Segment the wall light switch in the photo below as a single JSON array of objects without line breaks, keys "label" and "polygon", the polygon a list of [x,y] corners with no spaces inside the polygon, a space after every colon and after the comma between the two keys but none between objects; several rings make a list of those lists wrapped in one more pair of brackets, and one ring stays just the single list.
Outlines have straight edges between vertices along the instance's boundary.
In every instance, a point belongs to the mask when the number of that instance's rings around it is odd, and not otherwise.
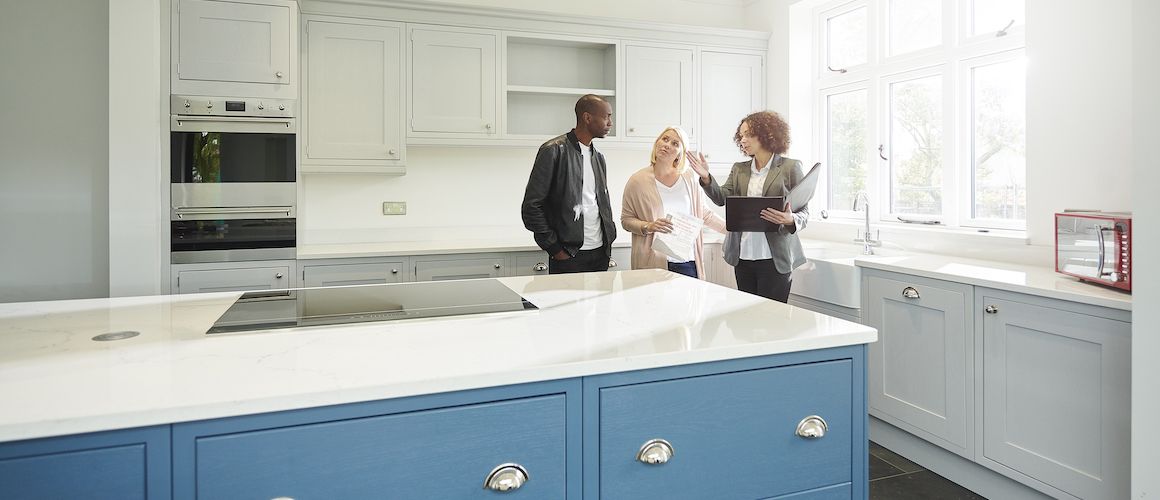
[{"label": "wall light switch", "polygon": [[406,202],[383,202],[382,209],[383,215],[406,215]]}]

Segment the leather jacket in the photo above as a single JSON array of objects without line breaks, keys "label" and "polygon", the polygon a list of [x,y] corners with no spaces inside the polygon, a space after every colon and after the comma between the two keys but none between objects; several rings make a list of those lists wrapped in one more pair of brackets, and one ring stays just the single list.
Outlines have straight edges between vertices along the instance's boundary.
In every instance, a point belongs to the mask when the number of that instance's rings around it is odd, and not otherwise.
[{"label": "leather jacket", "polygon": [[[551,256],[555,256],[561,249],[574,257],[584,243],[584,222],[578,208],[581,204],[583,184],[583,160],[579,143],[574,130],[545,142],[539,149],[530,174],[521,208],[521,214],[525,227],[533,232],[536,243]],[[610,254],[611,246],[616,234],[607,187],[607,169],[604,157],[593,145],[591,159],[595,180],[595,190],[600,218],[605,252]]]}]

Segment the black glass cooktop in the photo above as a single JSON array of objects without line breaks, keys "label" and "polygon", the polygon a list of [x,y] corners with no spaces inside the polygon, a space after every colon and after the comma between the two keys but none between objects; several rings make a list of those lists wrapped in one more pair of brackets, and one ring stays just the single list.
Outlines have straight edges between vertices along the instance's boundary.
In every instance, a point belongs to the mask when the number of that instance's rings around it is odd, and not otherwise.
[{"label": "black glass cooktop", "polygon": [[244,293],[214,324],[206,333],[210,334],[409,319],[443,317],[490,313],[538,310],[536,306],[495,279],[466,280],[370,285],[250,292]]}]

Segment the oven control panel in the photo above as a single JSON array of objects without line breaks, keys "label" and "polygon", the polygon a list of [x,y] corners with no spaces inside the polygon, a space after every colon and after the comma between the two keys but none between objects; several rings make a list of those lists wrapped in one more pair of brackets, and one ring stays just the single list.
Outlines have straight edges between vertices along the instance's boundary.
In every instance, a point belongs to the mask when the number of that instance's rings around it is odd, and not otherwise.
[{"label": "oven control panel", "polygon": [[296,101],[289,99],[217,97],[205,96],[186,96],[172,95],[171,100],[171,114],[175,115],[196,116],[229,116],[291,118],[295,116],[296,108]]}]

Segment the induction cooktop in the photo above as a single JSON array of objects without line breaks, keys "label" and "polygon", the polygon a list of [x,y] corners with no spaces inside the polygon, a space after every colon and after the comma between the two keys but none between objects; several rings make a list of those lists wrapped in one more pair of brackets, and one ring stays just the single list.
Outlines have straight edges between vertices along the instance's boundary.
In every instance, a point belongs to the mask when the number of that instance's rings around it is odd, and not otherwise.
[{"label": "induction cooktop", "polygon": [[538,310],[538,307],[496,279],[465,280],[365,285],[250,292],[244,293],[214,324],[206,333],[211,334],[371,322]]}]

